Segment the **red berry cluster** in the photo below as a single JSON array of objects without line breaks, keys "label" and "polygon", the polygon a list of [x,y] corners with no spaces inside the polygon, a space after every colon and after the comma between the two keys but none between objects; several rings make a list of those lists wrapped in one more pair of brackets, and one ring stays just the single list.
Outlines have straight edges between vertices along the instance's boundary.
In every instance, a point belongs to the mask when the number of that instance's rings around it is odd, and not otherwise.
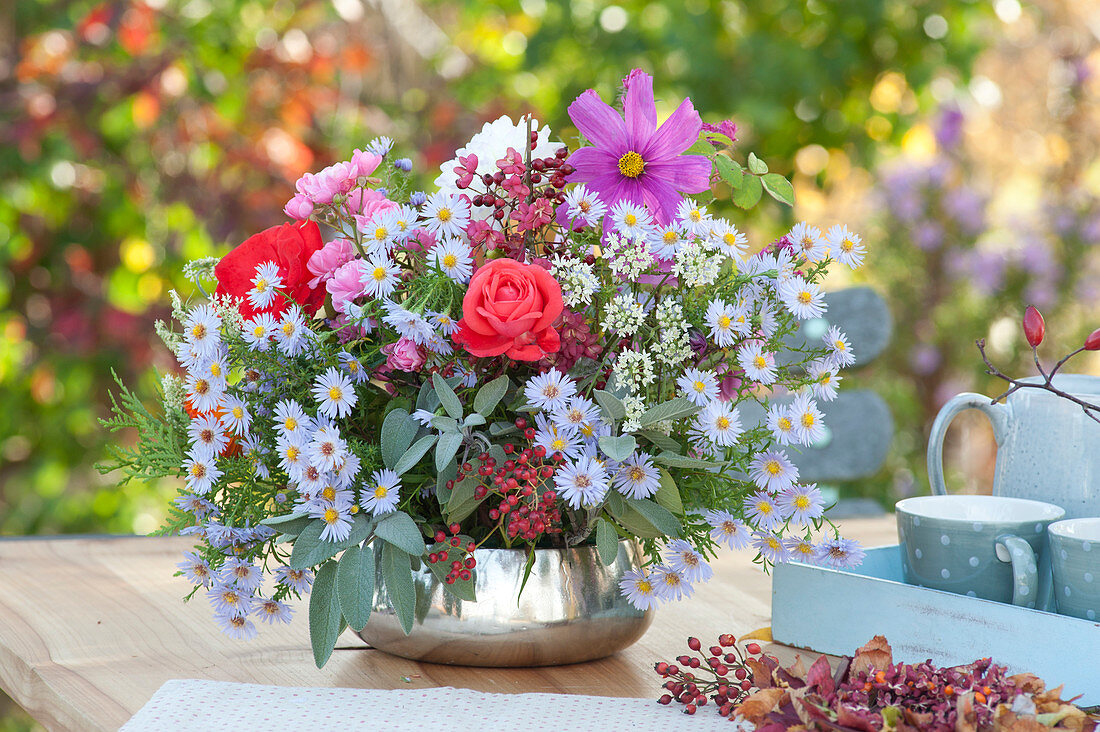
[{"label": "red berry cluster", "polygon": [[[564,162],[568,155],[568,148],[560,147],[553,156],[532,159],[529,170],[517,151],[511,150],[509,155],[498,161],[497,173],[485,173],[479,178],[486,190],[482,193],[476,193],[471,199],[471,204],[477,206],[494,207],[493,219],[503,220],[507,214],[505,208],[510,199],[525,198],[530,194],[537,198],[545,198],[559,204],[564,202],[566,196],[562,190],[566,184],[566,177],[576,170],[573,166]],[[538,132],[531,132],[529,147],[533,151],[538,145]],[[472,181],[459,180],[457,185],[460,189],[469,188]]]},{"label": "red berry cluster", "polygon": [[[458,580],[469,581],[472,577],[472,571],[476,566],[476,559],[473,554],[477,547],[474,541],[468,539],[463,546],[463,537],[459,536],[462,527],[457,523],[452,523],[448,528],[450,537],[442,530],[437,530],[434,536],[435,542],[428,555],[428,561],[432,564],[450,561],[450,569],[445,579],[446,584],[452,584]],[[453,551],[455,558],[451,559]]]},{"label": "red berry cluster", "polygon": [[[657,700],[666,706],[674,701],[685,705],[684,714],[695,714],[697,707],[707,705],[708,699],[713,700],[722,716],[730,716],[735,706],[745,698],[753,687],[751,672],[747,667],[746,658],[763,655],[760,646],[754,642],[746,644],[743,652],[736,644],[736,638],[730,634],[724,634],[718,637],[718,644],[708,649],[709,655],[702,657],[684,654],[676,658],[676,665],[661,661],[655,664],[655,672],[667,680],[663,686],[668,692]],[[695,653],[701,651],[701,642],[696,638],[688,638],[688,648]],[[697,673],[704,673],[714,678],[705,679],[698,677]]]}]

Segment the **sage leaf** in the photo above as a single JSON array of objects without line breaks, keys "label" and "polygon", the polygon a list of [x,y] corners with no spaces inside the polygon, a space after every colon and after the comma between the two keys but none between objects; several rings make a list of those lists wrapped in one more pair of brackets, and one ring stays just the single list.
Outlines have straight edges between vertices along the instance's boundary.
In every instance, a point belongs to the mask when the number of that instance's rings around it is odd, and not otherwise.
[{"label": "sage leaf", "polygon": [[369,546],[363,547],[354,546],[345,551],[337,565],[336,576],[337,594],[342,615],[352,629],[358,632],[362,630],[368,622],[374,602],[375,565],[373,548]]},{"label": "sage leaf", "polygon": [[392,544],[384,542],[380,550],[381,556],[382,574],[387,598],[405,634],[408,635],[412,629],[415,615],[416,593],[412,575],[410,555]]},{"label": "sage leaf", "polygon": [[404,453],[392,468],[395,473],[400,476],[407,472],[419,462],[432,446],[437,439],[435,435],[425,435],[410,446]]},{"label": "sage leaf", "polygon": [[680,396],[652,407],[644,412],[639,419],[639,424],[643,427],[653,426],[663,421],[674,420],[693,415],[701,408],[685,397]]},{"label": "sage leaf", "polygon": [[607,436],[601,436],[598,441],[599,446],[601,451],[610,458],[616,461],[621,462],[627,459],[637,449],[637,443],[635,438],[631,435],[624,435],[619,437]]},{"label": "sage leaf", "polygon": [[612,525],[602,518],[597,518],[595,529],[597,549],[601,562],[605,565],[611,565],[616,559],[618,555],[618,543],[619,539],[618,534]]},{"label": "sage leaf", "polygon": [[505,395],[509,385],[509,378],[503,375],[482,386],[474,397],[473,410],[484,417],[488,417]]},{"label": "sage leaf", "polygon": [[593,396],[609,422],[614,423],[623,420],[626,414],[625,405],[621,400],[610,392],[605,390],[594,390]]},{"label": "sage leaf", "polygon": [[438,372],[433,374],[433,383],[437,395],[442,405],[449,416],[456,420],[461,420],[463,415],[461,403],[454,391],[444,378]]},{"label": "sage leaf", "polygon": [[463,440],[463,436],[459,433],[455,432],[448,432],[440,435],[436,448],[435,458],[436,470],[442,470],[450,460],[454,459]]},{"label": "sage leaf", "polygon": [[679,490],[672,476],[668,470],[662,467],[659,468],[660,476],[660,484],[657,492],[653,497],[656,502],[674,514],[680,515],[684,515],[684,508]]},{"label": "sage leaf", "polygon": [[394,409],[385,416],[380,433],[380,441],[383,463],[385,467],[391,469],[412,443],[420,426],[405,409]]},{"label": "sage leaf", "polygon": [[417,556],[423,553],[426,543],[424,538],[416,524],[408,514],[400,511],[395,511],[383,517],[373,529],[376,536],[412,555]]},{"label": "sage leaf", "polygon": [[336,594],[336,562],[327,562],[317,571],[311,590],[309,604],[309,621],[310,637],[315,663],[318,668],[322,668],[330,657],[342,628],[342,613]]}]

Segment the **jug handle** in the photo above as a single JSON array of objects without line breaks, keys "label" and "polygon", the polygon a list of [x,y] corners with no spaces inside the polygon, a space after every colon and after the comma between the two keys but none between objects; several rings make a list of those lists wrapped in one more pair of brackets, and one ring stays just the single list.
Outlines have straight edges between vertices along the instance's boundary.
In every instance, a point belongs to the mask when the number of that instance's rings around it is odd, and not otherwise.
[{"label": "jug handle", "polygon": [[974,393],[962,393],[953,397],[941,408],[932,425],[927,452],[927,469],[931,490],[934,495],[943,495],[947,493],[943,465],[943,443],[950,423],[956,415],[967,409],[978,409],[988,417],[992,425],[995,442],[999,447],[1005,435],[1009,414],[1009,407],[1002,403],[992,403],[989,397]]}]

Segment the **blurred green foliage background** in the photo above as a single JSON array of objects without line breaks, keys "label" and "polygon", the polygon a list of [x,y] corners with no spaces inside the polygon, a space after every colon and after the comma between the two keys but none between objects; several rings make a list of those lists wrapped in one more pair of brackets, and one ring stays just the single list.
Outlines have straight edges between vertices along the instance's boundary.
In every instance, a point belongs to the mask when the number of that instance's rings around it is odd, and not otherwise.
[{"label": "blurred green foliage background", "polygon": [[[485,121],[530,110],[568,140],[567,103],[588,86],[610,99],[624,74],[636,65],[652,72],[664,111],[688,95],[707,121],[734,119],[741,144],[793,179],[800,204],[794,213],[764,206],[745,224],[764,242],[801,217],[825,225],[842,220],[862,231],[873,255],[858,278],[881,289],[895,311],[896,337],[888,356],[848,380],[880,390],[899,421],[895,450],[880,477],[847,489],[888,502],[922,488],[925,431],[941,402],[958,390],[999,391],[983,374],[972,340],[983,336],[1006,371],[1029,372],[1016,322],[1026,303],[1037,303],[1048,316],[1051,358],[1099,324],[1100,169],[1097,165],[1100,51],[1087,22],[1088,0],[804,0],[515,0],[275,0],[44,1],[3,3],[0,14],[0,533],[148,532],[159,525],[171,486],[115,485],[92,469],[111,437],[99,429],[113,372],[151,395],[159,370],[173,365],[153,335],[152,321],[165,315],[168,288],[188,289],[179,269],[190,258],[221,254],[253,232],[285,220],[281,210],[299,174],[343,158],[374,135],[390,135],[411,153],[423,183]],[[964,441],[951,465],[974,484],[989,473],[993,452],[982,426],[964,421]]]}]

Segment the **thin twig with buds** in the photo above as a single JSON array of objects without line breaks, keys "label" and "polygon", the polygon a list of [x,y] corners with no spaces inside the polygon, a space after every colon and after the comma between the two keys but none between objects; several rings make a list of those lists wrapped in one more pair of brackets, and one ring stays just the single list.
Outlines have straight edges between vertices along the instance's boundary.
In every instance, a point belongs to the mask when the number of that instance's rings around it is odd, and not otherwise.
[{"label": "thin twig with buds", "polygon": [[1082,347],[1065,356],[1047,373],[1042,369],[1037,356],[1037,351],[1033,346],[1033,353],[1037,369],[1043,377],[1044,381],[1040,383],[1025,382],[1011,378],[1003,373],[991,363],[985,351],[985,339],[977,339],[976,344],[987,367],[986,373],[999,378],[1013,385],[1007,390],[998,396],[991,399],[991,404],[998,403],[1020,389],[1029,388],[1045,390],[1079,405],[1087,416],[1100,424],[1100,405],[1092,404],[1053,386],[1052,379],[1062,366],[1073,356],[1087,349]]}]

